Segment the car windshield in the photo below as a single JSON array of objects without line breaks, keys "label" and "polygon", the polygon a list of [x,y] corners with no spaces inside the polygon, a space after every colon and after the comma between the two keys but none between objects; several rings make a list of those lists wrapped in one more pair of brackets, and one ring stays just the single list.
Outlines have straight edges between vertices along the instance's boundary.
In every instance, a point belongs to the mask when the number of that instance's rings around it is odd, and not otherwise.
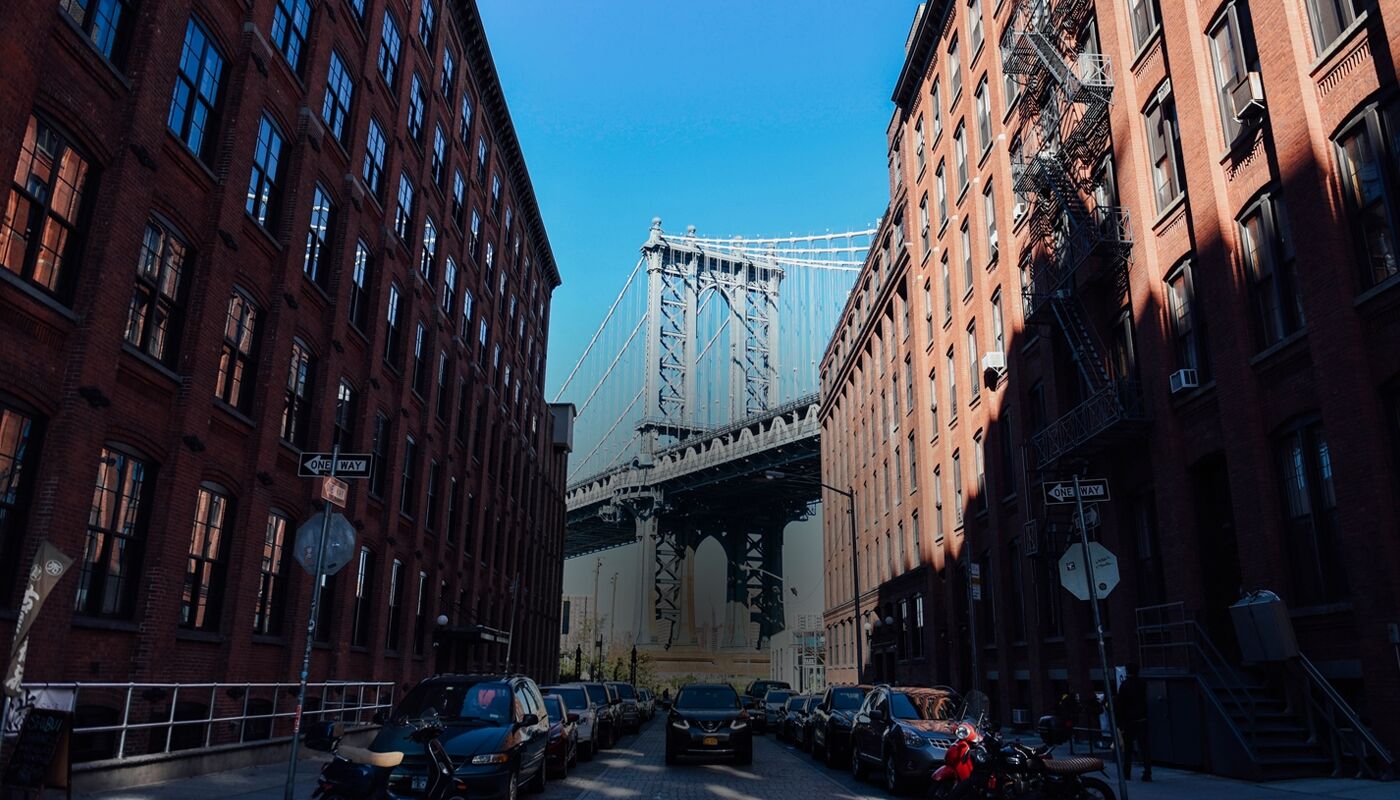
[{"label": "car windshield", "polygon": [[606,688],[601,685],[589,684],[585,687],[589,696],[595,704],[602,705],[608,704],[609,700],[608,694]]},{"label": "car windshield", "polygon": [[584,689],[575,687],[559,687],[548,690],[550,695],[555,695],[561,698],[570,709],[576,711],[582,711],[588,708],[589,704]]},{"label": "car windshield", "polygon": [[550,721],[556,723],[564,720],[564,704],[560,697],[553,695],[548,695],[543,698],[547,714]]},{"label": "car windshield", "polygon": [[768,691],[765,700],[768,703],[784,703],[792,696],[792,692],[777,689]]},{"label": "car windshield", "polygon": [[788,700],[787,705],[787,710],[801,710],[805,708],[806,699],[801,697],[793,697]]},{"label": "car windshield", "polygon": [[787,684],[782,682],[770,681],[759,681],[753,686],[752,695],[756,697],[764,697],[767,692],[773,688],[787,688]]},{"label": "car windshield", "polygon": [[947,720],[952,718],[954,712],[953,703],[946,695],[936,694],[925,694],[911,695],[897,692],[891,694],[891,701],[893,716],[898,719],[917,720]]},{"label": "car windshield", "polygon": [[863,702],[866,693],[861,689],[853,687],[834,689],[832,693],[832,705],[835,710],[857,710]]},{"label": "car windshield", "polygon": [[809,712],[814,711],[820,702],[820,698],[816,697],[809,697],[803,710]]},{"label": "car windshield", "polygon": [[636,696],[632,687],[624,684],[614,687],[622,699],[627,700],[635,700]]},{"label": "car windshield", "polygon": [[487,682],[471,684],[440,681],[419,684],[405,696],[396,709],[394,719],[411,719],[420,718],[430,710],[446,721],[457,720],[476,720],[500,724],[504,724],[511,719],[511,693],[508,685],[500,682]]},{"label": "car windshield", "polygon": [[687,709],[710,710],[722,710],[738,708],[738,695],[731,687],[688,687],[681,690],[677,697],[675,704],[678,708]]}]

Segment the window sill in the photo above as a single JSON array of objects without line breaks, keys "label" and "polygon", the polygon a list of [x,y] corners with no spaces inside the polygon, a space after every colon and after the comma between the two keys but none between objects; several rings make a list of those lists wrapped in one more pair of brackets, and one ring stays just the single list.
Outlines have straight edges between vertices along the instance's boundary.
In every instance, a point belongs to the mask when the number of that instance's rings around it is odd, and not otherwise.
[{"label": "window sill", "polygon": [[955,202],[955,206],[960,208],[969,192],[972,182],[970,178],[960,186]]},{"label": "window sill", "polygon": [[351,645],[349,650],[353,653],[362,653],[366,654],[370,652],[369,646],[363,645]]},{"label": "window sill", "polygon": [[159,360],[133,345],[128,341],[123,341],[123,352],[135,359],[167,380],[178,386],[181,380],[180,376]]},{"label": "window sill", "polygon": [[214,397],[214,406],[223,411],[248,427],[252,428],[256,426],[256,422],[244,413],[220,398]]},{"label": "window sill", "polygon": [[243,216],[246,223],[258,231],[276,251],[280,252],[283,248],[282,244],[278,241],[276,237],[270,230],[260,223],[247,212],[245,207]]},{"label": "window sill", "polygon": [[214,632],[194,630],[182,628],[177,628],[175,634],[177,640],[216,644],[223,644],[227,641],[226,636],[220,633]]},{"label": "window sill", "polygon": [[135,633],[139,632],[139,624],[133,621],[112,619],[91,616],[80,614],[74,614],[71,623],[73,627],[100,630]]},{"label": "window sill", "polygon": [[7,283],[59,314],[67,320],[74,323],[78,322],[79,316],[70,309],[48,294],[37,288],[27,280],[16,275],[7,268],[0,267],[0,281]]},{"label": "window sill", "polygon": [[1174,410],[1180,411],[1202,399],[1215,395],[1216,383],[1213,379],[1193,390],[1180,396],[1171,395],[1171,404]]},{"label": "window sill", "polygon": [[1386,294],[1400,285],[1400,272],[1387,278],[1381,282],[1357,295],[1353,302],[1354,307],[1359,308],[1381,295]]},{"label": "window sill", "polygon": [[1293,619],[1323,616],[1354,612],[1353,602],[1348,601],[1340,602],[1295,608],[1290,610],[1289,615]]},{"label": "window sill", "polygon": [[204,160],[190,148],[188,144],[167,126],[165,130],[167,143],[173,143],[173,148],[177,158],[186,168],[186,172],[200,177],[208,181],[210,188],[219,181],[217,176]]},{"label": "window sill", "polygon": [[1304,327],[1296,331],[1251,357],[1248,363],[1253,367],[1257,367],[1266,362],[1273,361],[1282,352],[1293,349],[1298,343],[1306,340],[1309,331]]},{"label": "window sill", "polygon": [[1160,43],[1162,32],[1162,27],[1159,21],[1145,39],[1143,43],[1137,49],[1130,63],[1129,70],[1135,73],[1141,64],[1145,61],[1147,56],[1154,46]]},{"label": "window sill", "polygon": [[284,637],[273,635],[266,635],[254,634],[251,641],[256,644],[275,646],[286,646],[287,643]]},{"label": "window sill", "polygon": [[1186,198],[1186,192],[1183,190],[1161,211],[1156,216],[1150,226],[1150,229],[1155,233],[1179,208],[1185,204]]},{"label": "window sill", "polygon": [[963,295],[961,300],[963,304],[967,304],[971,299],[973,295],[975,286],[969,286]]},{"label": "window sill", "polygon": [[1353,35],[1360,29],[1368,25],[1371,10],[1367,9],[1359,13],[1353,23],[1339,33],[1337,37],[1317,56],[1308,69],[1309,76],[1315,78],[1324,69],[1337,53],[1352,43]]}]

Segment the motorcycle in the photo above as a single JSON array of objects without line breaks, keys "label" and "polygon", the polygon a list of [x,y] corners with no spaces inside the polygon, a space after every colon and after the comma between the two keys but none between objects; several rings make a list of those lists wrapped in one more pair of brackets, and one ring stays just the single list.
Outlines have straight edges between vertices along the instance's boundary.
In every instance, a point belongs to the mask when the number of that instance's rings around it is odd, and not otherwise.
[{"label": "motorcycle", "polygon": [[[310,727],[305,736],[305,744],[310,749],[331,753],[334,758],[323,767],[312,797],[322,800],[387,800],[389,779],[394,769],[401,764],[405,756],[402,751],[380,752],[341,744],[345,724],[338,722],[327,722]],[[429,768],[425,785],[414,789],[424,789],[427,800],[468,800],[466,784],[455,776],[455,767],[440,740],[444,727],[435,711],[430,709],[421,719],[408,721],[414,729],[409,738],[423,746]]]},{"label": "motorcycle", "polygon": [[988,703],[985,695],[974,691],[965,699],[955,731],[956,741],[947,749],[944,765],[934,772],[928,797],[938,800],[961,800],[974,797],[1004,799],[1030,797],[1046,800],[1115,800],[1115,795],[1106,782],[1089,776],[1089,772],[1105,772],[1102,760],[1097,758],[1052,758],[1053,747],[1067,740],[1072,730],[1067,720],[1052,716],[1041,717],[1037,730],[1045,744],[1033,749],[1017,742],[1008,743],[1003,740],[997,726],[987,721]]}]

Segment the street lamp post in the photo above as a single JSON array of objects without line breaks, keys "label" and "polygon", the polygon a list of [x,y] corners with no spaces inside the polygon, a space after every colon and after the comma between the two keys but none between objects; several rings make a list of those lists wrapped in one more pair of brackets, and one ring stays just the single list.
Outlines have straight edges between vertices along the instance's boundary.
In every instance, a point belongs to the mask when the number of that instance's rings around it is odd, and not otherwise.
[{"label": "street lamp post", "polygon": [[[819,479],[802,479],[843,496],[848,500],[848,509],[851,543],[851,573],[853,588],[853,618],[858,625],[861,617],[860,602],[859,560],[853,486],[843,490],[825,483]],[[856,640],[856,683],[860,682],[861,672],[863,665],[863,639],[857,631]],[[764,477],[770,480],[779,480],[791,478],[788,474],[777,470],[767,470]]]}]

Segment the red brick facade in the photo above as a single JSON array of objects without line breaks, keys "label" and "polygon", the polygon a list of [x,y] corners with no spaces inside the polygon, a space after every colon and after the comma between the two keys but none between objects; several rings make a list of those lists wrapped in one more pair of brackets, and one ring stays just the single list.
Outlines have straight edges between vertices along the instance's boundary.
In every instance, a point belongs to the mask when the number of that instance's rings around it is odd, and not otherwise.
[{"label": "red brick facade", "polygon": [[[1087,409],[1075,350],[1052,314],[1023,319],[1029,295],[1049,307],[1052,287],[1039,282],[1054,234],[1036,229],[1034,199],[1012,186],[1034,156],[1025,92],[1009,108],[1001,48],[1014,0],[927,2],[910,36],[891,123],[891,203],[882,230],[822,363],[824,480],[857,491],[863,609],[895,622],[873,628],[863,678],[971,686],[972,624],[982,684],[1009,722],[1015,708],[1043,714],[1064,690],[1090,691],[1099,672],[1087,607],[1059,588],[1055,563],[1068,545],[1073,520],[1043,503],[1043,482],[1082,471],[1112,484],[1096,536],[1117,555],[1124,582],[1107,599],[1110,664],[1139,660],[1137,609],[1179,601],[1229,651],[1234,635],[1225,609],[1245,590],[1272,588],[1289,604],[1301,646],[1394,748],[1400,679],[1387,626],[1400,621],[1400,462],[1400,283],[1395,245],[1400,226],[1400,127],[1391,62],[1398,36],[1381,22],[1394,8],[1384,3],[1332,31],[1310,18],[1308,0],[1280,4],[1160,1],[1134,28],[1133,3],[1092,2],[1072,39],[1108,57],[1113,85],[1103,146],[1108,170],[1075,172],[1084,203],[1125,210],[1132,247],[1117,279],[1098,250],[1068,280],[1109,381],[1122,388],[1118,416],[1097,432],[1051,446],[1044,435]],[[855,680],[849,536],[840,514],[826,519],[828,623],[833,679]],[[1226,23],[1241,31],[1240,86],[1257,72],[1264,108],[1247,109],[1238,137],[1223,111],[1213,33]],[[1358,125],[1370,126],[1374,171],[1359,170],[1368,212],[1353,200],[1347,147]],[[969,619],[965,553],[981,565],[983,599]],[[985,78],[992,139],[981,149],[976,94]],[[969,136],[969,189],[958,188],[956,131]],[[1167,98],[1174,100],[1179,136],[1155,136]],[[940,226],[937,183],[940,166],[948,177],[949,221]],[[1171,390],[1171,375],[1196,365],[1198,386]],[[993,194],[997,249],[992,254],[985,191]],[[1004,353],[1004,372],[973,363],[992,352]],[[986,45],[977,50],[971,14],[980,10]],[[919,204],[927,194],[931,220],[925,244]],[[940,261],[949,257],[953,291],[949,301]],[[962,91],[950,92],[955,47]],[[950,362],[958,385],[954,403],[947,380]],[[974,400],[968,386],[975,373],[984,385]],[[969,242],[972,280],[962,274]],[[888,501],[884,484],[899,461]]]},{"label": "red brick facade", "polygon": [[[440,669],[504,669],[507,649],[473,635],[483,628],[515,632],[509,668],[549,680],[555,673],[563,538],[563,463],[542,389],[550,296],[560,280],[474,2],[467,0],[324,0],[313,5],[300,43],[294,0],[135,0],[115,4],[123,14],[111,40],[102,20],[74,18],[54,0],[13,0],[0,7],[0,175],[0,210],[16,190],[9,176],[48,172],[24,156],[30,113],[88,165],[56,292],[32,278],[49,262],[23,216],[6,211],[8,256],[0,278],[0,411],[8,422],[6,459],[25,440],[19,471],[2,462],[0,529],[9,566],[0,600],[14,610],[37,542],[46,538],[76,560],[33,628],[26,678],[32,681],[294,681],[300,665],[311,583],[290,556],[295,529],[317,509],[312,481],[296,477],[299,450],[329,450],[334,436],[350,451],[382,453],[382,481],[352,481],[346,511],[374,567],[355,632],[358,557],[335,577],[311,678],[409,682]],[[162,359],[131,329],[138,267],[152,250],[154,223],[185,251]],[[192,18],[222,58],[215,102],[198,155],[171,109]],[[113,480],[145,470],[121,583],[110,569],[84,566],[113,537],[89,532],[112,519],[91,507],[104,448]],[[233,293],[257,309],[240,398],[221,377]],[[271,212],[260,225],[248,196],[265,117],[282,137]],[[268,625],[255,634],[271,513],[286,525]],[[333,51],[354,87],[338,141],[326,98]],[[387,138],[379,197],[366,183],[364,167],[371,118]],[[386,13],[396,19],[402,40],[391,82],[377,69]],[[403,237],[395,230],[401,172],[416,188]],[[213,581],[190,580],[192,539],[203,543]],[[288,421],[289,369],[297,352],[307,353],[304,380],[293,370],[294,411]],[[434,181],[434,126],[445,132],[442,179]],[[423,270],[425,222],[436,226],[436,258]],[[399,293],[397,343],[388,342],[390,291]],[[317,188],[332,204],[325,225],[312,220]],[[463,212],[454,216],[454,172],[464,178]],[[341,382],[353,397],[336,428]],[[355,279],[358,242],[367,256],[363,282]],[[423,108],[411,96],[414,75],[422,78]],[[51,180],[51,210],[68,196]],[[421,110],[422,145],[408,131]],[[472,215],[480,217],[480,243],[472,243]],[[80,582],[95,594],[77,608]],[[449,259],[456,265],[455,287],[446,289]],[[432,27],[419,20],[425,7],[437,12]],[[307,274],[314,238],[317,281]],[[445,48],[454,68],[444,76]]]}]

